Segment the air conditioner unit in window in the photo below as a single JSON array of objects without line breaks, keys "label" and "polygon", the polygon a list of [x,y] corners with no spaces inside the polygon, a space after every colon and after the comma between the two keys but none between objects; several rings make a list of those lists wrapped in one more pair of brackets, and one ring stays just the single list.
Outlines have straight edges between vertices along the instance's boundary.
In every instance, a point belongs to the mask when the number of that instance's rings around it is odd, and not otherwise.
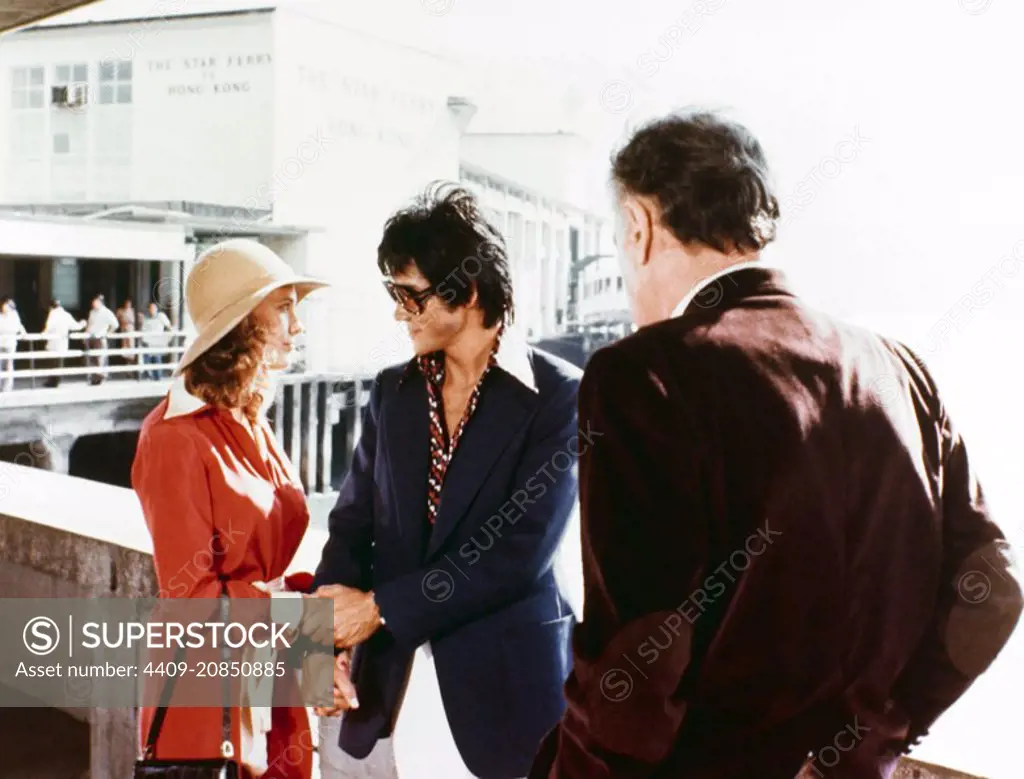
[{"label": "air conditioner unit in window", "polygon": [[52,87],[52,104],[67,107],[80,107],[88,104],[88,95],[89,89],[87,84],[68,84],[70,85],[56,86]]},{"label": "air conditioner unit in window", "polygon": [[89,85],[80,83],[81,84],[71,84],[68,88],[68,100],[67,104],[74,107],[86,105],[88,103],[89,89]]}]

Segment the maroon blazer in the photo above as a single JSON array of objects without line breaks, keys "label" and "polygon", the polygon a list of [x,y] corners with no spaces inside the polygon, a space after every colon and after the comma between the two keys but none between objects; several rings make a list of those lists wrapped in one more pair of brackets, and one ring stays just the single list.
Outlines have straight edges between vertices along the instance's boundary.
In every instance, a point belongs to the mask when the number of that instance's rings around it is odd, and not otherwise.
[{"label": "maroon blazer", "polygon": [[566,685],[568,712],[542,745],[531,774],[532,779],[773,779],[887,776],[900,752],[905,752],[990,664],[1011,634],[1022,610],[1021,588],[1010,572],[1007,543],[988,513],[963,441],[944,410],[934,382],[922,363],[905,346],[834,319],[799,302],[777,272],[753,267],[724,276],[677,318],[654,324],[594,354],[579,392],[579,425],[594,430],[593,443],[580,454],[580,484],[586,600],[584,620],[573,636],[574,670]]}]

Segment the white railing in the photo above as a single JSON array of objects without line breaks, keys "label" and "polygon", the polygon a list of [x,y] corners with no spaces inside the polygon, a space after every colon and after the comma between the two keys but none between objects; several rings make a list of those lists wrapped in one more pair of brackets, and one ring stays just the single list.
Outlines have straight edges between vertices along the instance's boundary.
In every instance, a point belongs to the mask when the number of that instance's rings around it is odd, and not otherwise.
[{"label": "white railing", "polygon": [[[373,377],[339,373],[317,373],[298,371],[284,374],[276,380],[276,395],[268,413],[269,421],[282,448],[296,467],[308,495],[333,495],[350,464],[351,457],[361,433],[362,412],[369,398]],[[30,363],[28,368],[17,367],[13,374],[21,386],[16,391],[31,390],[26,378],[34,383],[42,379],[108,374],[113,378],[133,379],[144,371],[157,371],[166,379],[179,360],[186,334],[176,331],[163,334],[180,343],[164,347],[69,348],[63,351],[25,350],[3,355],[14,357],[18,364]],[[96,365],[37,369],[30,364],[34,361],[81,360],[91,357],[129,357],[141,360],[141,355],[159,355],[172,358],[161,364]],[[118,333],[107,336],[108,344],[118,340],[136,342],[142,333]],[[48,335],[22,336],[17,340],[35,345],[52,337]],[[69,336],[71,343],[81,343],[90,336],[78,332]],[[90,394],[82,393],[82,403],[90,402]],[[38,393],[39,403],[45,402],[43,393]]]},{"label": "white railing", "polygon": [[[163,377],[170,374],[184,350],[187,333],[183,331],[166,331],[162,333],[118,332],[99,337],[82,332],[69,333],[66,337],[69,343],[69,349],[59,351],[45,349],[46,342],[57,340],[64,340],[66,336],[43,333],[17,336],[16,342],[30,346],[11,352],[0,352],[0,358],[13,359],[13,375],[16,389],[36,388],[38,380],[69,378],[103,375],[110,378],[140,379],[142,372]],[[141,338],[158,338],[167,340],[168,346],[146,346],[141,343]],[[105,348],[90,348],[89,342],[101,337],[107,344]],[[153,363],[145,363],[145,356],[159,356],[161,361]],[[19,380],[31,380],[31,386],[17,387]],[[70,361],[81,365],[65,365]],[[97,364],[89,364],[89,360],[96,360]]]}]

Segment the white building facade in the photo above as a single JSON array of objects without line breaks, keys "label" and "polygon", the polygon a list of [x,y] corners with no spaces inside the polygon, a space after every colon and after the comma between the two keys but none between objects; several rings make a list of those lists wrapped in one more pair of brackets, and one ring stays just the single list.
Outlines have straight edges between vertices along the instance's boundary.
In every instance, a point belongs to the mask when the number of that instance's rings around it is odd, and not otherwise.
[{"label": "white building facade", "polygon": [[593,325],[617,322],[631,322],[631,317],[623,278],[617,257],[611,247],[604,246],[597,259],[589,264],[580,271],[577,284],[577,306],[578,322],[584,325]]},{"label": "white building facade", "polygon": [[529,338],[551,337],[565,331],[570,319],[568,304],[571,265],[584,257],[596,244],[605,225],[599,218],[569,203],[556,200],[489,171],[464,162],[460,174],[463,183],[477,195],[492,220],[505,235],[516,295],[517,321]]},{"label": "white building facade", "polygon": [[[621,278],[616,263],[611,221],[606,212],[608,188],[593,181],[593,153],[587,141],[578,134],[563,132],[531,133],[466,133],[461,140],[464,177],[475,178],[474,171],[491,171],[481,176],[485,201],[494,211],[507,236],[521,287],[540,292],[526,301],[525,319],[541,326],[533,328],[537,337],[551,337],[577,325],[622,320],[626,304]],[[613,277],[610,286],[603,286],[607,277]],[[569,271],[574,264],[578,272]]]},{"label": "white building facade", "polygon": [[[535,337],[552,334],[565,324],[568,264],[596,247],[603,226],[599,218],[567,200],[565,188],[542,179],[534,190],[461,160],[460,153],[472,107],[458,100],[460,80],[456,62],[351,31],[331,2],[276,7],[269,3],[235,11],[61,24],[59,19],[0,38],[0,150],[6,175],[0,177],[0,206],[12,209],[126,218],[124,206],[135,205],[130,217],[205,222],[193,240],[197,252],[221,237],[252,235],[274,247],[297,271],[324,277],[334,285],[303,303],[308,367],[319,370],[372,370],[407,356],[405,339],[394,337],[393,308],[382,289],[374,258],[385,219],[434,180],[465,180],[493,211],[511,247],[520,324]],[[181,283],[189,261],[171,275]],[[488,148],[486,140],[473,144],[478,156]],[[499,148],[495,160],[510,157]],[[224,229],[209,228],[219,219]]]}]

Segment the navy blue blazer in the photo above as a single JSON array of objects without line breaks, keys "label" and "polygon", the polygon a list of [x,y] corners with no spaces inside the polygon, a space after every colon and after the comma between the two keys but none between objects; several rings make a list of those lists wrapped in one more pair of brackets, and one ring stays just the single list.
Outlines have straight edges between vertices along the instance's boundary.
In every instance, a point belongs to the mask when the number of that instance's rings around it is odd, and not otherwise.
[{"label": "navy blue blazer", "polygon": [[389,737],[415,649],[429,640],[450,729],[467,768],[483,779],[525,777],[544,734],[563,716],[563,684],[571,669],[571,633],[576,620],[554,574],[553,561],[578,501],[577,456],[586,443],[577,431],[577,392],[581,374],[578,368],[536,349],[527,348],[537,391],[498,366],[487,374],[476,411],[466,427],[446,475],[436,525],[430,527],[425,510],[430,438],[426,379],[408,363],[383,370],[374,383],[352,465],[329,518],[329,536],[313,585],[339,583],[367,591],[372,589],[386,625],[354,652],[352,673],[361,707],[345,714],[339,741],[342,749],[358,759],[368,755],[379,738]]}]

